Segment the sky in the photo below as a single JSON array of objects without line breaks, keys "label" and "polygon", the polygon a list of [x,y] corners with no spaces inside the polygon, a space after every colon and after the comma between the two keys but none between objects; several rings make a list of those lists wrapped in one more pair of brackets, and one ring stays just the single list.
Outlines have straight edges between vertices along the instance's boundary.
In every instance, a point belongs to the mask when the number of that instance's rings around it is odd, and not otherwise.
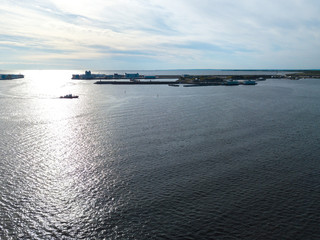
[{"label": "sky", "polygon": [[149,70],[172,69],[320,69],[320,0],[314,0],[22,0],[1,0],[0,9],[0,70],[21,69],[64,69],[119,70],[132,69]]}]

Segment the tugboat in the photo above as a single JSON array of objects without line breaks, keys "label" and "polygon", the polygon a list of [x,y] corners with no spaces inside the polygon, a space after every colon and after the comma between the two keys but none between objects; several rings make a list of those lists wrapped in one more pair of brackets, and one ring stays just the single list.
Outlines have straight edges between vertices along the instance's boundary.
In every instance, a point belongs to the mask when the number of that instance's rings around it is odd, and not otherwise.
[{"label": "tugboat", "polygon": [[60,96],[60,98],[66,98],[69,99],[76,98],[80,97],[75,95],[69,94],[68,94],[64,96]]}]

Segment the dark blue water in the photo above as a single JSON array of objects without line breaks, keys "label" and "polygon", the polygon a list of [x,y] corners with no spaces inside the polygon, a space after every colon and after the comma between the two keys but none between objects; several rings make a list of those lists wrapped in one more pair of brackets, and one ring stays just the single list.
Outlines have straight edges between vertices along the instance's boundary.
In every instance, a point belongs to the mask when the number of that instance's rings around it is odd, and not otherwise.
[{"label": "dark blue water", "polygon": [[[72,71],[25,71],[25,79],[0,81],[0,239],[320,239],[320,204],[320,168],[319,159],[320,127],[320,79],[308,79],[297,81],[277,79],[260,82],[255,86],[175,88],[167,86],[128,86],[96,85],[91,81],[70,81]],[[79,99],[59,99],[58,97],[70,93],[79,95]]]}]

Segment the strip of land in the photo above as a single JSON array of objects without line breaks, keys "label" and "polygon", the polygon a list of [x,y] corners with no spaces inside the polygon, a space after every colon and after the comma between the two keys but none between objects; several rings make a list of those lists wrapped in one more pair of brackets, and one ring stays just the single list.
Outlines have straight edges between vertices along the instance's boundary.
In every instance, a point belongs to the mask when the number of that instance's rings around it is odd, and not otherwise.
[{"label": "strip of land", "polygon": [[226,85],[231,86],[243,84],[244,85],[255,85],[257,81],[262,81],[271,78],[285,78],[289,79],[296,80],[303,78],[320,78],[320,70],[297,70],[295,71],[281,71],[281,74],[252,74],[242,75],[238,74],[230,75],[190,75],[186,74],[182,75],[141,75],[138,73],[132,73],[118,74],[116,73],[112,75],[104,74],[92,74],[91,71],[86,71],[85,74],[77,74],[72,76],[72,79],[79,80],[100,80],[95,82],[95,84],[129,85],[154,85],[158,84],[163,85],[178,86],[181,84],[191,86],[207,86]]},{"label": "strip of land", "polygon": [[11,80],[15,79],[24,78],[24,75],[20,74],[0,74],[0,80]]}]

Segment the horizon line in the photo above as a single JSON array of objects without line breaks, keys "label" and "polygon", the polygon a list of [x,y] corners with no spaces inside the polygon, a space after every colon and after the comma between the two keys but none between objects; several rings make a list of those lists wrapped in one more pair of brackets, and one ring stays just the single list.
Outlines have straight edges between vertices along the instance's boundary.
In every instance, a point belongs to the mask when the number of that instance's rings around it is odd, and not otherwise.
[{"label": "horizon line", "polygon": [[319,69],[303,68],[278,68],[280,69],[272,68],[267,68],[263,69],[263,68],[252,69],[242,68],[244,69],[238,68],[229,68],[231,69],[225,68],[218,69],[210,68],[181,68],[173,69],[175,68],[169,69],[93,69],[93,70],[82,68],[84,69],[0,69],[0,71],[183,71],[188,70],[197,71],[201,70],[220,71],[320,71],[320,67]]}]

